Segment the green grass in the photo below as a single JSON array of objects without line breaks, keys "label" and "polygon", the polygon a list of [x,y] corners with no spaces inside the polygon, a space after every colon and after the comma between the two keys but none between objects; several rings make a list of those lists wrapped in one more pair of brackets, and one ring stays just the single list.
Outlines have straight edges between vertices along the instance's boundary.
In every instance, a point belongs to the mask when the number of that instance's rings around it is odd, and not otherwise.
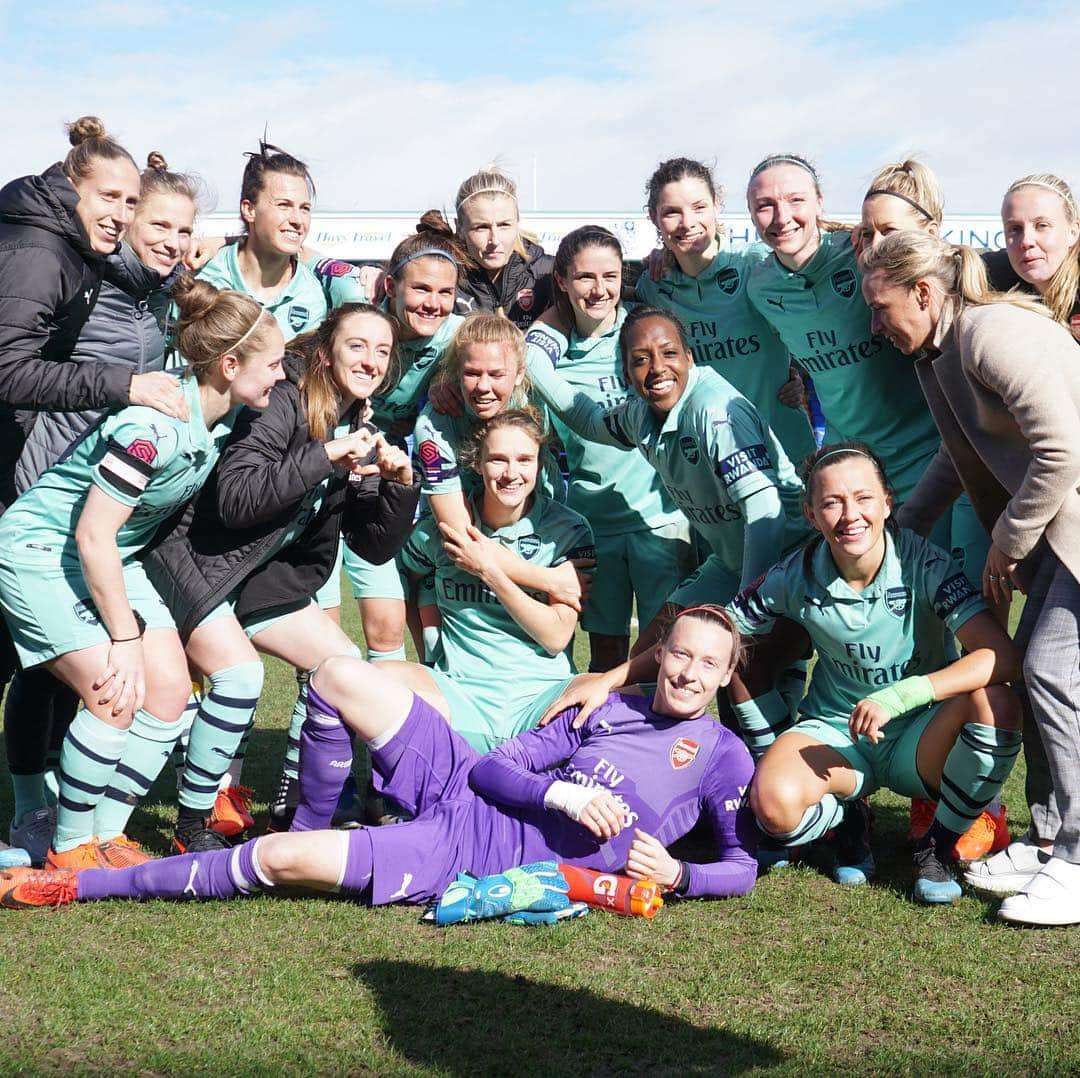
[{"label": "green grass", "polygon": [[[100,903],[53,912],[5,914],[0,970],[0,1073],[275,1074],[734,1074],[768,1071],[791,1074],[1070,1074],[1080,1070],[1080,930],[1015,930],[995,922],[996,903],[967,894],[957,907],[929,910],[911,904],[909,858],[903,846],[907,803],[887,793],[874,796],[880,875],[871,888],[844,892],[813,867],[785,870],[764,878],[746,899],[668,905],[653,923],[596,914],[554,929],[530,931],[497,923],[436,931],[409,908],[366,910],[343,901],[261,899],[196,905]],[[291,671],[273,661],[246,772],[264,808],[276,778],[295,689]],[[166,852],[173,814],[169,774],[133,819],[132,833],[157,852]],[[1005,790],[1014,832],[1027,826],[1020,767]],[[4,789],[0,819],[10,818],[10,799]]]}]

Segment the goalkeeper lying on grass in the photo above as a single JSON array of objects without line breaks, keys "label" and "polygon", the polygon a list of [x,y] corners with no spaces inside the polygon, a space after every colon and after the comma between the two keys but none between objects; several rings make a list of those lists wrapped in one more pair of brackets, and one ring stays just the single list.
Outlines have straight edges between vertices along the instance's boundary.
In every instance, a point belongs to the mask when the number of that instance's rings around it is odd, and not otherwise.
[{"label": "goalkeeper lying on grass", "polygon": [[[49,873],[14,868],[0,873],[0,903],[10,908],[111,898],[224,898],[274,890],[279,884],[346,894],[370,905],[433,902],[463,870],[482,878],[528,862],[550,860],[654,880],[682,896],[744,895],[754,885],[756,826],[744,799],[754,766],[741,740],[705,713],[718,689],[727,684],[738,658],[739,638],[727,613],[716,607],[694,607],[681,612],[656,650],[660,670],[654,698],[613,695],[577,730],[568,712],[543,729],[528,731],[482,757],[425,701],[362,659],[331,658],[313,675],[301,749],[300,802],[291,832],[261,836],[233,849],[165,858],[130,869]],[[386,827],[339,831],[326,830],[351,763],[350,729],[366,742],[372,756],[376,789],[416,816],[410,822]],[[716,860],[703,865],[677,861],[666,850],[705,814],[715,837]],[[538,887],[524,884],[503,911],[529,909]]]}]

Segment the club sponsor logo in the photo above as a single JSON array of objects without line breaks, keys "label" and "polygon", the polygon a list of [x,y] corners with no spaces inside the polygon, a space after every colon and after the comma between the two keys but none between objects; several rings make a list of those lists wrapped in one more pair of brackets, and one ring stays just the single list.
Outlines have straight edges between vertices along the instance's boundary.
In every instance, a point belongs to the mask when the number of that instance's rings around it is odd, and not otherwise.
[{"label": "club sponsor logo", "polygon": [[901,617],[906,613],[910,605],[911,592],[907,587],[890,587],[886,591],[885,600],[887,608],[894,616]]},{"label": "club sponsor logo", "polygon": [[673,742],[669,754],[669,760],[674,770],[681,770],[692,764],[698,753],[700,748],[698,743],[687,737],[680,737]]},{"label": "club sponsor logo", "polygon": [[858,286],[857,278],[852,270],[845,268],[834,273],[831,278],[831,283],[835,292],[844,299],[850,299],[855,293]]},{"label": "club sponsor logo", "polygon": [[529,331],[526,337],[527,344],[536,346],[547,355],[553,366],[557,366],[563,350],[561,344],[553,336],[534,326]]},{"label": "club sponsor logo", "polygon": [[679,447],[682,454],[687,463],[691,465],[696,465],[700,458],[700,453],[697,445],[694,439],[690,436],[682,436],[679,441]]},{"label": "club sponsor logo", "polygon": [[531,559],[539,552],[541,545],[540,537],[535,533],[519,537],[517,544],[518,551],[521,557],[527,560]]}]

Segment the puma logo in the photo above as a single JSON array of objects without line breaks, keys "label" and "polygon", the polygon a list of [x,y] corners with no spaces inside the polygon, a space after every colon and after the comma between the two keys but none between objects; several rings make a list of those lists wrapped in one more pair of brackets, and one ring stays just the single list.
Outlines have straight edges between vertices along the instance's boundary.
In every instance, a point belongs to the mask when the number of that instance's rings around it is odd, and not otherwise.
[{"label": "puma logo", "polygon": [[189,894],[194,897],[198,897],[197,893],[194,886],[194,882],[199,868],[199,863],[196,857],[192,862],[188,881],[181,894],[185,895]]},{"label": "puma logo", "polygon": [[406,872],[403,875],[402,883],[399,890],[389,896],[389,900],[400,899],[404,899],[408,897],[408,889],[413,879],[413,873]]},{"label": "puma logo", "polygon": [[784,309],[783,297],[778,299],[774,299],[770,297],[766,297],[766,302],[772,305],[777,307],[781,310],[785,310]]}]

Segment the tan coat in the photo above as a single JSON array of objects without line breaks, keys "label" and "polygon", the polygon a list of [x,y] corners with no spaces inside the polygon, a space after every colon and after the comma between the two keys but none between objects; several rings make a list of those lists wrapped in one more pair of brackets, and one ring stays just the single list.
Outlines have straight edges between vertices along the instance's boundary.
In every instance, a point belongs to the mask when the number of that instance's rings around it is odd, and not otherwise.
[{"label": "tan coat", "polygon": [[1002,302],[959,309],[947,303],[933,340],[940,354],[927,354],[916,361],[916,370],[944,444],[900,513],[902,524],[923,531],[946,510],[963,486],[997,546],[1017,562],[1029,556],[1043,537],[1074,578],[1080,579],[1080,350],[1071,334],[1048,317]]}]

